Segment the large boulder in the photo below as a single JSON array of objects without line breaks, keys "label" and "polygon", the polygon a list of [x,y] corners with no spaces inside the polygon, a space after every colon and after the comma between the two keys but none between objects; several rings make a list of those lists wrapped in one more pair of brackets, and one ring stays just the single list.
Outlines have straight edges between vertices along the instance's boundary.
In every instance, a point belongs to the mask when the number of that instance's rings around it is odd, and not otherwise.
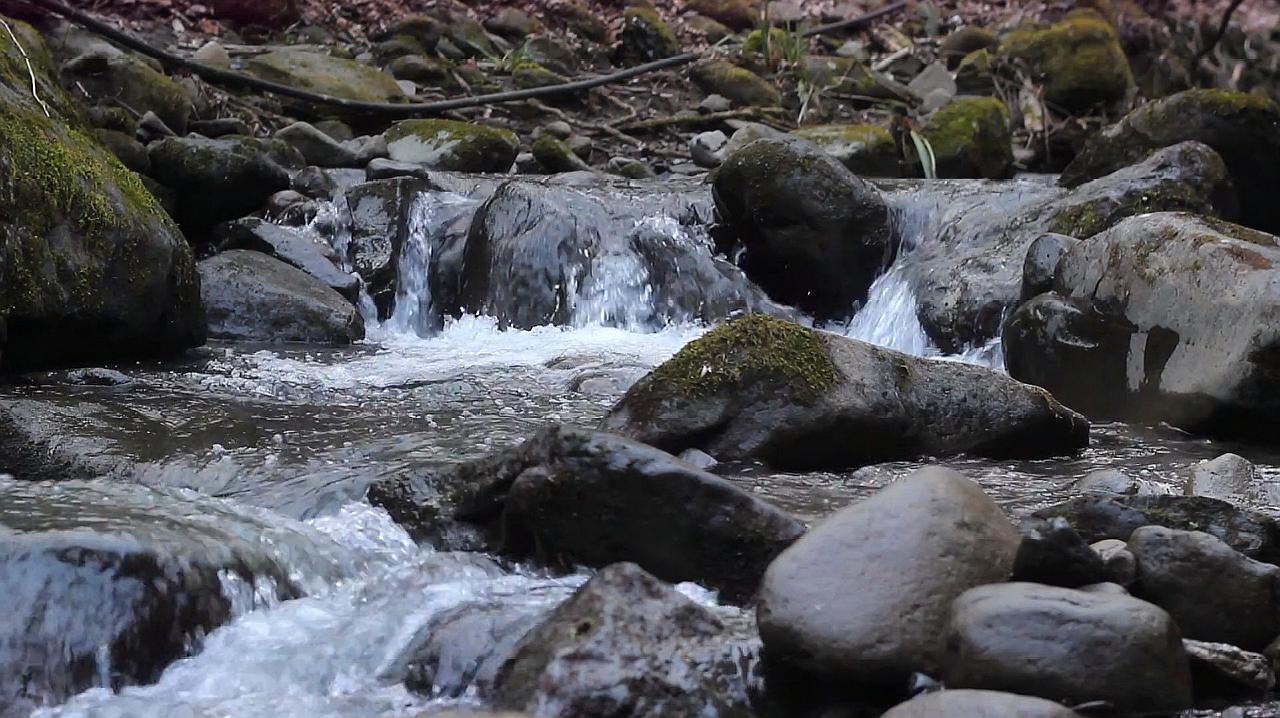
[{"label": "large boulder", "polygon": [[1280,185],[1280,103],[1262,96],[1222,90],[1193,89],[1143,105],[1106,130],[1093,136],[1063,173],[1060,181],[1065,186],[1075,186],[1140,160],[1160,148],[1187,141],[1199,141],[1211,147],[1223,157],[1240,194],[1243,224],[1269,232],[1280,233],[1280,205],[1273,200]]},{"label": "large boulder", "polygon": [[1137,563],[1137,582],[1132,588],[1135,595],[1162,606],[1170,613],[1189,639],[1232,644],[1251,651],[1261,651],[1280,634],[1280,568],[1248,558],[1210,534],[1196,531],[1181,531],[1158,526],[1147,526],[1134,530],[1127,544]]},{"label": "large boulder", "polygon": [[1092,10],[1080,10],[1070,14],[1060,22],[1046,26],[1032,26],[1015,29],[1001,39],[998,52],[1005,59],[1023,64],[1030,72],[1034,80],[1043,83],[1045,101],[1051,106],[1072,114],[1083,113],[1098,105],[1112,105],[1124,100],[1134,83],[1128,60],[1112,24]]},{"label": "large boulder", "polygon": [[1168,613],[1154,605],[1126,595],[1087,592],[1028,583],[1009,583],[975,587],[958,598],[952,607],[946,638],[948,649],[945,682],[951,687],[988,689],[1043,697],[1075,704],[1104,700],[1120,711],[1176,711],[1190,707],[1192,699],[1189,668],[1178,627]]},{"label": "large boulder", "polygon": [[993,370],[959,363],[918,358],[761,315],[751,315],[718,327],[686,347],[631,388],[603,422],[601,427],[673,452],[697,447],[720,459],[758,459],[780,468],[850,467],[898,459],[968,452],[996,456],[1045,456],[1071,453],[1088,444],[1088,423],[1041,390],[1018,383]]},{"label": "large boulder", "polygon": [[1078,714],[1061,704],[1039,698],[992,691],[959,689],[938,691],[924,694],[893,708],[884,714],[883,718],[985,718],[1079,718]]},{"label": "large boulder", "polygon": [[228,250],[200,262],[201,293],[208,315],[210,336],[214,338],[248,341],[279,342],[304,342],[322,344],[347,344],[364,338],[364,324],[358,310],[348,301],[318,279],[269,255],[249,250]]},{"label": "large boulder", "polygon": [[[722,591],[731,601],[750,598],[768,562],[804,532],[802,522],[729,483],[659,450],[613,435],[552,426],[515,448],[446,471],[436,482],[456,495],[455,516],[474,522],[498,521],[502,536],[501,552],[601,567],[621,560],[636,563],[666,581],[696,581]],[[412,493],[388,485],[374,490],[372,499],[387,508],[395,519],[415,523],[420,508]],[[419,535],[431,532],[430,527],[420,527]],[[682,507],[677,513],[666,510],[673,505]]]},{"label": "large boulder", "polygon": [[1280,505],[1280,486],[1272,479],[1263,476],[1252,462],[1236,454],[1227,453],[1213,459],[1200,462],[1190,467],[1183,489],[1187,495],[1210,497],[1249,507],[1267,507]]},{"label": "large boulder", "polygon": [[101,102],[118,102],[138,113],[152,112],[177,134],[185,134],[192,114],[192,99],[183,87],[133,55],[96,50],[71,60],[65,65],[61,73],[64,83],[81,91]]},{"label": "large boulder", "polygon": [[713,184],[718,215],[726,230],[721,245],[739,245],[746,250],[740,265],[773,299],[822,316],[847,316],[855,310],[855,302],[865,298],[871,282],[888,264],[893,255],[887,207],[879,192],[819,148],[797,138],[758,139],[732,154],[720,167]]},{"label": "large boulder", "polygon": [[1035,515],[1044,518],[1063,517],[1088,541],[1095,542],[1111,539],[1127,541],[1136,529],[1154,524],[1185,531],[1200,531],[1213,535],[1244,555],[1263,561],[1280,562],[1280,525],[1272,518],[1217,499],[1171,495],[1110,495],[1094,493],[1077,497],[1065,502],[1037,511]]},{"label": "large boulder", "polygon": [[1010,175],[1013,167],[1012,142],[1007,108],[1000,99],[985,97],[963,97],[952,101],[936,111],[927,118],[922,134],[928,142],[935,160],[935,169],[938,177],[949,178],[971,177],[993,179],[1002,179]]},{"label": "large boulder", "polygon": [[[391,76],[367,65],[321,53],[296,49],[282,49],[254,57],[246,64],[245,71],[259,78],[319,94],[357,101],[383,103],[403,101],[405,97],[400,87]],[[332,105],[327,110],[332,113]]]},{"label": "large boulder", "polygon": [[[4,369],[25,369],[48,365],[172,354],[204,343],[205,325],[193,255],[182,234],[136,175],[93,140],[67,95],[58,87],[47,51],[37,32],[14,20],[10,23],[26,54],[3,31],[0,35],[0,324],[8,331],[0,346]],[[31,95],[33,80],[46,106],[41,106]]]},{"label": "large boulder", "polygon": [[758,603],[758,624],[768,658],[829,681],[902,686],[913,672],[937,673],[943,658],[948,611],[954,598],[976,586],[1007,579],[1019,546],[1019,534],[997,505],[974,483],[947,469],[924,468],[822,521],[775,560],[764,576]]},{"label": "large boulder", "polygon": [[758,643],[744,631],[730,629],[717,616],[632,564],[615,564],[604,569],[523,638],[498,675],[494,705],[502,709],[573,718],[591,718],[651,715],[717,718],[750,715],[749,688],[754,681]]},{"label": "large boulder", "polygon": [[178,204],[178,220],[193,237],[203,237],[215,223],[239,218],[261,208],[272,194],[291,187],[288,172],[258,141],[245,137],[210,139],[192,136],[166,138],[149,145],[149,155],[155,179],[176,192]]},{"label": "large boulder", "polygon": [[1280,260],[1280,239],[1225,222],[1182,213],[1155,213],[1130,218],[1072,249],[1059,262],[1052,292],[1021,306],[1006,325],[1003,343],[1011,376],[1046,388],[1063,402],[1092,416],[1166,422],[1190,430],[1274,440],[1280,331],[1280,299],[1273,290]]},{"label": "large boulder", "polygon": [[390,160],[418,163],[433,169],[449,171],[499,173],[508,171],[514,162],[519,148],[518,138],[511,131],[468,122],[437,119],[403,120],[390,128],[385,134]]}]

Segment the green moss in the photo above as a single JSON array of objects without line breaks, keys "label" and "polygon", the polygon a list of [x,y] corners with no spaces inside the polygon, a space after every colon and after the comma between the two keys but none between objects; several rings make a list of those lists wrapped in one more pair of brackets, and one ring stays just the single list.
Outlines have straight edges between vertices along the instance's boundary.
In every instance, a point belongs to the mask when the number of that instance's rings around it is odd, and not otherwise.
[{"label": "green moss", "polygon": [[399,121],[385,133],[392,158],[406,161],[423,162],[442,170],[481,172],[503,172],[510,168],[518,151],[519,140],[512,131],[474,123],[440,119]]},{"label": "green moss", "polygon": [[1248,111],[1254,111],[1275,114],[1280,112],[1280,107],[1274,99],[1251,93],[1218,89],[1191,89],[1179,94],[1182,101],[1205,109],[1218,116],[1227,116]]},{"label": "green moss", "polygon": [[686,346],[671,359],[654,370],[648,386],[660,391],[692,396],[707,396],[723,390],[739,389],[752,382],[768,382],[785,385],[794,400],[812,402],[824,391],[840,383],[842,376],[819,333],[793,323],[764,315],[752,314],[716,328]]},{"label": "green moss", "polygon": [[1017,29],[1005,36],[1000,45],[1000,53],[1003,57],[1026,64],[1037,78],[1044,82],[1046,102],[1070,110],[1080,110],[1096,104],[1116,102],[1124,98],[1133,81],[1128,61],[1113,27],[1096,12],[1085,10],[1071,13],[1066,19],[1050,26],[1028,26]]},{"label": "green moss", "polygon": [[511,79],[517,88],[526,89],[549,86],[566,82],[566,78],[535,63],[523,63],[514,68]]},{"label": "green moss", "polygon": [[1101,197],[1061,209],[1050,223],[1048,231],[1085,239],[1113,226],[1124,218],[1152,212],[1181,211],[1207,214],[1213,212],[1212,204],[1193,186],[1186,182],[1170,181],[1155,187],[1144,188],[1115,197]]},{"label": "green moss", "polygon": [[403,100],[404,96],[394,79],[376,69],[356,62],[318,53],[298,50],[280,50],[257,57],[250,61],[246,68],[249,73],[260,78],[323,94],[350,99],[373,102],[393,102]]},{"label": "green moss", "polygon": [[896,142],[889,130],[877,125],[864,123],[860,124],[815,126],[798,130],[792,134],[811,142],[838,159],[847,167],[857,174],[876,176],[898,176],[900,158]]},{"label": "green moss", "polygon": [[755,106],[778,106],[781,102],[781,97],[777,89],[770,83],[749,70],[736,66],[724,61],[714,60],[697,64],[691,72],[692,79],[704,92],[721,95],[738,105]]},{"label": "green moss", "polygon": [[933,113],[928,119],[923,134],[930,144],[937,162],[938,175],[944,177],[970,177],[1001,178],[1007,176],[1012,166],[1011,137],[1008,110],[999,99],[985,97],[968,97],[955,100]]},{"label": "green moss", "polygon": [[622,28],[619,34],[619,43],[614,53],[615,61],[625,64],[639,64],[676,55],[681,51],[681,44],[672,31],[651,6],[632,6],[624,11]]}]

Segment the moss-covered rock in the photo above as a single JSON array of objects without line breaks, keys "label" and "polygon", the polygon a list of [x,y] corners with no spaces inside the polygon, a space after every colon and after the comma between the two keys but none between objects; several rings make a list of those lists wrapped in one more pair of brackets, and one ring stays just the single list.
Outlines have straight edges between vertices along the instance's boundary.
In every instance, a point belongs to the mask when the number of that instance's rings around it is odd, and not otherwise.
[{"label": "moss-covered rock", "polygon": [[608,27],[598,15],[580,3],[571,0],[567,2],[558,3],[548,8],[548,12],[568,30],[578,36],[596,43],[603,43],[608,40],[609,32]]},{"label": "moss-covered rock", "polygon": [[1061,176],[1061,184],[1075,186],[1141,160],[1160,148],[1191,140],[1204,143],[1221,155],[1231,174],[1240,197],[1242,223],[1270,232],[1280,232],[1280,202],[1275,201],[1280,188],[1280,104],[1270,99],[1251,94],[1218,90],[1190,90],[1147,104],[1133,111],[1119,122],[1091,138]]},{"label": "moss-covered rock", "polygon": [[177,83],[140,60],[129,55],[121,54],[114,55],[98,54],[77,58],[64,67],[63,80],[85,90],[91,97],[104,102],[121,102],[138,113],[153,112],[176,133],[185,134],[192,112],[192,100],[186,91]]},{"label": "moss-covered rock", "polygon": [[744,55],[753,56],[757,62],[762,62],[772,66],[784,60],[795,59],[807,52],[809,41],[780,27],[771,27],[752,30],[744,39],[742,49]]},{"label": "moss-covered rock", "polygon": [[873,71],[864,64],[854,59],[835,56],[810,56],[805,58],[800,67],[801,78],[811,86],[837,92],[879,99],[902,99],[905,95],[905,87],[894,87],[894,81]]},{"label": "moss-covered rock", "polygon": [[990,94],[994,89],[995,84],[994,79],[993,58],[990,50],[982,49],[970,53],[963,57],[956,68],[955,79],[957,88],[960,92],[972,94]]},{"label": "moss-covered rock", "polygon": [[1012,170],[1012,140],[1009,124],[1008,110],[1000,100],[994,98],[964,97],[955,100],[933,113],[927,120],[922,134],[928,141],[935,157],[937,176],[952,178],[974,177],[994,179],[1008,177]]},{"label": "moss-covered rock", "polygon": [[681,44],[676,36],[653,8],[647,5],[638,5],[626,9],[623,14],[622,25],[613,54],[614,61],[623,65],[636,65],[673,56],[681,52]]},{"label": "moss-covered rock", "polygon": [[434,85],[443,84],[448,81],[449,73],[448,67],[442,60],[415,55],[407,55],[396,59],[388,65],[388,70],[396,79],[409,81],[425,85]]},{"label": "moss-covered rock", "polygon": [[289,49],[276,51],[251,59],[245,69],[256,77],[313,92],[348,99],[369,102],[395,102],[404,100],[404,95],[399,86],[392,77],[370,66],[316,52]]},{"label": "moss-covered rock", "polygon": [[438,19],[425,15],[410,15],[396,22],[389,30],[388,37],[398,37],[409,38],[415,41],[423,47],[424,51],[431,51],[435,49],[439,41],[445,32],[445,27]]},{"label": "moss-covered rock", "polygon": [[558,173],[576,171],[590,171],[590,166],[573,152],[568,144],[548,133],[544,133],[533,143],[532,153],[539,164],[547,173]]},{"label": "moss-covered rock", "polygon": [[38,34],[17,21],[7,20],[32,58],[38,88],[52,118],[32,96],[26,61],[6,33],[0,33],[0,313],[8,332],[3,348],[3,367],[11,369],[172,353],[204,342],[204,318],[192,253],[182,236],[139,179],[91,137],[89,129],[56,82],[48,54]]},{"label": "moss-covered rock", "polygon": [[524,63],[514,69],[512,73],[512,80],[517,88],[526,89],[555,85],[567,82],[567,78],[535,63]]},{"label": "moss-covered rock", "polygon": [[691,78],[706,94],[718,94],[728,99],[736,105],[755,106],[778,106],[781,102],[781,97],[777,89],[770,83],[749,70],[718,60],[712,60],[696,64],[691,71]]},{"label": "moss-covered rock", "polygon": [[939,47],[939,54],[946,62],[949,69],[956,69],[962,59],[971,53],[987,49],[992,49],[998,46],[999,40],[989,31],[983,28],[975,26],[964,26],[952,32],[944,39]]},{"label": "moss-covered rock", "polygon": [[1046,27],[1038,26],[1020,28],[1006,35],[1001,42],[998,52],[1002,57],[1025,64],[1044,85],[1046,102],[1069,112],[1081,112],[1100,104],[1112,104],[1124,99],[1134,82],[1128,60],[1110,23],[1093,11],[1082,10],[1071,13],[1063,21]]},{"label": "moss-covered rock", "polygon": [[390,159],[397,161],[420,163],[439,170],[470,172],[506,172],[514,162],[519,146],[517,137],[511,131],[478,124],[450,120],[429,119],[425,120],[408,120],[397,123],[385,133]]},{"label": "moss-covered rock", "polygon": [[685,26],[687,30],[711,44],[717,43],[733,34],[732,30],[724,24],[712,18],[702,15],[695,15],[685,20]]},{"label": "moss-covered rock", "polygon": [[489,31],[513,41],[519,41],[529,36],[546,31],[546,27],[540,20],[519,8],[510,7],[502,9],[494,16],[485,21],[485,28]]},{"label": "moss-covered rock", "polygon": [[[241,217],[261,208],[273,193],[289,188],[289,174],[272,156],[270,145],[282,145],[275,155],[300,158],[297,150],[280,141],[263,141],[233,136],[216,139],[193,137],[167,138],[151,144],[148,149],[154,177],[177,194],[179,211],[177,217],[193,241],[204,239],[215,223]],[[302,164],[298,158],[291,163]]]},{"label": "moss-covered rock", "polygon": [[428,52],[424,46],[417,40],[411,36],[400,35],[380,42],[373,46],[371,50],[377,64],[384,66],[392,64],[395,60],[407,56],[422,56]]},{"label": "moss-covered rock", "polygon": [[761,19],[760,4],[759,0],[688,0],[685,4],[687,9],[717,21],[734,30],[741,31],[752,27]]},{"label": "moss-covered rock", "polygon": [[467,17],[461,16],[454,20],[447,29],[446,35],[456,47],[463,51],[469,57],[492,57],[497,54],[492,41],[481,24],[475,20]]},{"label": "moss-covered rock", "polygon": [[853,124],[849,125],[828,125],[803,128],[792,133],[818,146],[829,155],[839,160],[855,174],[879,177],[897,177],[900,173],[900,158],[897,145],[891,133],[883,127],[871,124]]},{"label": "moss-covered rock", "polygon": [[150,173],[150,162],[146,148],[131,135],[112,130],[96,129],[93,133],[94,138],[120,160],[125,167],[138,174],[145,175]]},{"label": "moss-covered rock", "polygon": [[578,60],[573,50],[564,43],[549,35],[538,35],[527,39],[522,47],[522,53],[527,60],[547,68],[553,72],[565,75],[573,74],[578,65]]}]

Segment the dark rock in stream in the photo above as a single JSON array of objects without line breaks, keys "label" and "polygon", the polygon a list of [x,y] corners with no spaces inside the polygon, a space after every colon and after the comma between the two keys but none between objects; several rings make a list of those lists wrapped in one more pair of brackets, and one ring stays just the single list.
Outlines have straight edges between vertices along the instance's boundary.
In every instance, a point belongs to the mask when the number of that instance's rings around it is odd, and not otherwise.
[{"label": "dark rock in stream", "polygon": [[1108,581],[1111,577],[1102,559],[1066,521],[1060,517],[1048,520],[1031,517],[1020,524],[1022,539],[1010,580],[1048,584],[1072,588]]},{"label": "dark rock in stream", "polygon": [[752,595],[767,564],[805,530],[801,521],[720,479],[659,450],[613,435],[551,426],[519,446],[486,458],[444,469],[431,481],[418,476],[381,482],[370,489],[370,499],[420,536],[443,535],[441,518],[451,506],[456,518],[473,522],[499,522],[502,530],[501,552],[521,556],[533,554],[544,562],[564,561],[595,566],[630,560],[668,582],[695,581],[722,591],[727,599],[741,601]]},{"label": "dark rock in stream", "polygon": [[888,210],[878,191],[813,144],[794,138],[760,139],[731,154],[720,168],[714,182],[714,196],[724,235],[717,239],[726,252],[739,245],[746,251],[740,265],[773,299],[823,317],[844,317],[854,312],[855,302],[864,299],[872,281],[893,259]]},{"label": "dark rock in stream", "polygon": [[1173,712],[1192,706],[1190,671],[1178,627],[1168,613],[1154,605],[1129,596],[1098,593],[1027,583],[1004,583],[977,587],[961,595],[952,606],[947,637],[947,667],[943,675],[948,686],[1006,691],[1077,704],[1103,700],[1119,711]]},{"label": "dark rock in stream", "polygon": [[1064,403],[1091,416],[1142,421],[1164,421],[1185,429],[1274,442],[1280,405],[1280,302],[1273,289],[1280,276],[1280,238],[1217,220],[1180,213],[1154,213],[1131,218],[1071,249],[1058,264],[1053,291],[1022,306],[1009,320],[1003,337],[1009,375],[1045,388]]},{"label": "dark rock in stream", "polygon": [[358,278],[339,269],[336,263],[337,258],[331,248],[288,228],[270,224],[256,218],[245,218],[219,227],[216,232],[221,250],[234,249],[246,249],[265,253],[305,272],[323,283],[353,303],[358,302],[360,283]]},{"label": "dark rock in stream", "polygon": [[976,484],[947,469],[928,466],[820,522],[771,564],[761,586],[758,608],[759,628],[768,661],[784,663],[823,683],[902,687],[914,671],[937,675],[943,657],[947,619],[952,600],[972,587],[1008,579],[1021,539],[1003,512]]},{"label": "dark rock in stream", "polygon": [[966,452],[991,456],[1026,457],[1070,454],[1088,444],[1089,423],[1038,388],[1017,383],[1000,372],[972,365],[914,357],[757,314],[720,326],[690,344],[635,385],[603,420],[601,427],[675,453],[697,447],[720,460],[752,458],[786,469],[841,468],[923,456]]},{"label": "dark rock in stream", "polygon": [[719,617],[632,564],[615,564],[602,570],[526,636],[497,675],[496,707],[567,718],[624,718],[628,716],[699,716],[721,718],[751,715],[750,702],[753,691],[758,689],[757,665],[758,643],[746,626],[728,627]]},{"label": "dark rock in stream", "polygon": [[1260,698],[1272,690],[1277,682],[1272,662],[1267,656],[1227,644],[1184,639],[1183,644],[1189,659],[1197,701],[1209,698]]},{"label": "dark rock in stream", "polygon": [[347,344],[364,338],[364,323],[357,309],[339,294],[311,275],[263,253],[247,250],[228,250],[199,263],[202,297],[207,310],[210,337],[245,341],[304,342],[326,344]]}]

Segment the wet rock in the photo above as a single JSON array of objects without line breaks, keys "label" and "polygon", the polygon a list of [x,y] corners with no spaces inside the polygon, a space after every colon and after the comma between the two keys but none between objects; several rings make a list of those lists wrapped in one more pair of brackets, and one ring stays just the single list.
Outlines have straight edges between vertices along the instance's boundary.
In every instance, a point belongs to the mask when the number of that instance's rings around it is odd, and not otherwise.
[{"label": "wet rock", "polygon": [[497,675],[502,666],[511,656],[518,642],[545,617],[545,609],[516,602],[496,603],[485,605],[466,604],[433,617],[418,633],[402,653],[403,670],[393,675],[384,675],[380,678],[403,681],[410,690],[435,698],[457,699],[469,696],[491,697]]},{"label": "wet rock", "polygon": [[1185,494],[1193,496],[1203,496],[1219,499],[1246,506],[1280,506],[1280,487],[1262,477],[1253,463],[1235,454],[1228,453],[1211,460],[1203,461],[1191,467],[1185,486]]},{"label": "wet rock", "polygon": [[533,711],[571,718],[623,715],[681,715],[728,716],[749,714],[749,687],[757,680],[754,674],[758,643],[728,628],[718,617],[632,564],[616,564],[601,571],[522,640],[511,659],[500,670],[494,703],[500,709]]},{"label": "wet rock", "polygon": [[322,210],[320,203],[305,196],[293,190],[283,190],[274,194],[268,201],[265,217],[273,223],[291,227],[301,227],[315,220]]},{"label": "wet rock", "polygon": [[352,138],[341,142],[343,149],[353,154],[356,166],[363,167],[373,160],[386,158],[388,154],[388,147],[385,137],[381,135],[371,135]]},{"label": "wet rock", "polygon": [[210,337],[243,341],[300,342],[323,344],[347,344],[364,338],[364,326],[360,314],[352,304],[316,278],[266,254],[245,250],[228,250],[199,263],[202,297],[206,308]]},{"label": "wet rock", "polygon": [[566,143],[549,134],[545,134],[534,141],[532,148],[534,157],[544,171],[551,174],[564,172],[585,171],[591,171],[591,166],[578,157]]},{"label": "wet rock", "polygon": [[1131,496],[1166,495],[1176,493],[1171,486],[1150,480],[1132,477],[1118,469],[1105,469],[1090,473],[1078,481],[1073,487],[1078,491],[1084,493],[1097,493],[1121,496]]},{"label": "wet rock", "polygon": [[690,71],[690,77],[698,87],[708,94],[715,94],[727,98],[736,106],[778,106],[781,102],[780,94],[773,84],[748,70],[717,59],[696,64]]},{"label": "wet rock", "polygon": [[1112,580],[1102,559],[1062,517],[1050,519],[1029,518],[1019,525],[1022,538],[1010,580],[1074,588]]},{"label": "wet rock", "polygon": [[724,161],[723,151],[728,142],[728,138],[722,131],[703,132],[693,137],[689,142],[690,153],[695,163],[704,168],[716,168]]},{"label": "wet rock", "polygon": [[927,455],[935,456],[963,452],[991,455],[1042,456],[1070,453],[1088,443],[1088,425],[1082,418],[1059,405],[1043,390],[1016,383],[1001,373],[975,366],[913,357],[764,316],[752,315],[719,327],[691,343],[635,385],[604,420],[601,427],[673,452],[697,447],[723,460],[751,458],[779,468],[843,468]]},{"label": "wet rock", "polygon": [[606,165],[606,169],[609,173],[632,179],[640,180],[653,178],[655,174],[651,168],[643,162],[632,158],[620,157],[615,157],[610,159]]},{"label": "wet rock", "polygon": [[1183,644],[1189,659],[1197,698],[1259,696],[1275,688],[1276,678],[1270,659],[1261,654],[1243,650],[1233,645],[1184,639]]},{"label": "wet rock", "polygon": [[888,711],[882,718],[954,718],[961,715],[967,718],[1079,718],[1078,714],[1061,704],[1038,698],[994,691],[974,690],[944,690],[921,695]]},{"label": "wet rock", "polygon": [[829,681],[900,686],[914,672],[936,673],[941,664],[949,608],[953,599],[974,586],[1007,579],[1019,545],[1018,533],[999,508],[976,484],[947,469],[924,468],[824,520],[771,563],[761,586],[758,605],[759,629],[768,657]]},{"label": "wet rock", "polygon": [[723,225],[722,250],[738,243],[746,250],[740,266],[775,300],[821,316],[842,317],[854,311],[854,302],[864,298],[872,280],[891,261],[893,251],[888,225],[888,209],[878,192],[820,149],[800,139],[761,139],[729,155],[714,180],[714,193],[718,215]]},{"label": "wet rock", "polygon": [[138,113],[153,112],[169,127],[178,133],[185,133],[192,113],[192,99],[180,85],[134,56],[118,53],[104,53],[100,52],[80,56],[67,63],[62,70],[62,80],[69,85],[79,87],[91,97],[104,102],[119,101]]},{"label": "wet rock", "polygon": [[260,146],[247,138],[206,139],[187,137],[165,139],[150,145],[149,153],[155,179],[174,190],[178,195],[179,210],[178,221],[195,238],[201,237],[217,222],[235,219],[261,208],[273,193],[290,187],[289,175],[281,165],[261,152]]},{"label": "wet rock", "polygon": [[1052,290],[1054,277],[1059,260],[1080,241],[1070,236],[1053,233],[1045,233],[1036,238],[1029,247],[1023,264],[1021,299],[1025,301]]},{"label": "wet rock", "polygon": [[973,587],[954,601],[947,633],[947,666],[943,674],[948,685],[963,688],[982,688],[1043,697],[1075,704],[1104,700],[1119,710],[1175,711],[1190,707],[1192,698],[1189,668],[1177,625],[1163,609],[1129,596],[1092,593],[1028,583],[1010,583]]},{"label": "wet rock", "polygon": [[390,160],[419,163],[438,170],[470,172],[507,172],[515,159],[520,144],[512,132],[477,124],[448,120],[406,120],[398,123],[385,133]]},{"label": "wet rock", "polygon": [[852,172],[860,176],[883,177],[896,177],[900,175],[900,158],[896,143],[888,130],[874,124],[855,124],[851,125],[826,125],[803,128],[792,133],[815,145],[842,163]]},{"label": "wet rock", "polygon": [[[5,168],[0,180],[0,304],[6,319],[0,323],[4,370],[19,370],[61,364],[169,355],[205,343],[204,321],[191,249],[139,178],[85,132],[73,130],[81,121],[68,96],[58,86],[47,50],[36,31],[15,20],[9,24],[27,52],[25,58],[6,32],[0,32],[0,165]],[[30,58],[34,81],[51,117],[31,95],[32,75],[26,70]],[[6,75],[5,68],[22,68],[20,75]]]},{"label": "wet rock", "polygon": [[394,298],[397,264],[401,249],[409,235],[414,197],[431,187],[429,181],[415,176],[361,183],[347,191],[346,196],[350,225],[349,261],[363,281],[379,310],[379,316],[384,319],[389,316]]},{"label": "wet rock", "polygon": [[354,153],[333,138],[306,122],[297,122],[277,131],[274,136],[292,146],[300,152],[309,165],[324,167],[353,167],[359,164]]},{"label": "wet rock", "polygon": [[1133,588],[1135,595],[1162,606],[1173,616],[1188,639],[1229,643],[1248,650],[1261,651],[1280,634],[1280,600],[1277,593],[1280,568],[1250,559],[1210,534],[1197,531],[1181,531],[1158,526],[1146,526],[1133,531],[1127,545],[1137,560],[1137,581]]},{"label": "wet rock", "polygon": [[652,6],[645,4],[632,5],[622,13],[622,24],[613,54],[614,62],[626,66],[637,65],[673,56],[680,52],[681,46],[678,39]]},{"label": "wet rock", "polygon": [[403,100],[404,94],[393,78],[371,67],[353,61],[315,52],[287,48],[255,57],[246,64],[246,71],[259,78],[288,85],[311,92],[366,102],[395,102]]},{"label": "wet rock", "polygon": [[1280,528],[1272,518],[1215,499],[1169,495],[1157,496],[1110,496],[1091,493],[1039,511],[1034,515],[1046,518],[1062,516],[1088,541],[1094,542],[1106,539],[1128,540],[1133,532],[1142,526],[1157,525],[1184,531],[1201,531],[1211,534],[1245,555],[1262,561],[1275,562],[1280,559]]},{"label": "wet rock", "polygon": [[983,28],[975,26],[963,26],[949,34],[939,46],[939,54],[946,62],[948,69],[955,70],[959,65],[962,59],[974,52],[994,48],[999,44],[999,40],[990,32]]},{"label": "wet rock", "polygon": [[265,222],[255,218],[245,218],[219,227],[217,234],[220,249],[244,249],[265,253],[305,272],[323,283],[354,304],[359,298],[360,283],[358,278],[339,269],[336,264],[337,258],[332,249],[287,228]]},{"label": "wet rock", "polygon": [[1069,252],[1060,262],[1053,292],[1023,305],[1006,324],[1004,344],[1010,375],[1046,388],[1066,403],[1090,415],[1167,422],[1187,430],[1266,439],[1274,426],[1272,399],[1275,348],[1279,340],[1273,317],[1280,309],[1269,288],[1277,276],[1273,264],[1280,260],[1280,240],[1236,225],[1182,213],[1154,213],[1128,219]]},{"label": "wet rock", "polygon": [[1000,100],[993,98],[964,97],[954,100],[930,115],[921,134],[927,139],[934,156],[937,176],[945,178],[968,177],[999,179],[1009,176],[1012,171],[1012,137],[1010,132],[1008,111]]},{"label": "wet rock", "polygon": [[130,135],[111,130],[98,129],[94,131],[93,135],[96,140],[110,151],[128,169],[139,174],[150,174],[150,160],[145,147]]},{"label": "wet rock", "polygon": [[1126,542],[1118,539],[1106,539],[1091,544],[1091,549],[1096,552],[1103,563],[1107,573],[1109,582],[1123,587],[1131,585],[1136,579],[1136,559],[1129,550]]},{"label": "wet rock", "polygon": [[999,55],[1028,67],[1034,79],[1043,83],[1045,101],[1070,113],[1080,113],[1096,105],[1114,104],[1124,99],[1134,83],[1128,60],[1112,25],[1092,10],[1080,10],[1070,14],[1062,21],[1049,26],[1019,28],[1004,36],[1000,43]]},{"label": "wet rock", "polygon": [[1280,233],[1280,206],[1274,200],[1275,187],[1280,187],[1280,107],[1275,101],[1256,95],[1218,90],[1194,89],[1146,104],[1127,115],[1118,123],[1091,137],[1062,175],[1061,184],[1072,187],[1138,161],[1160,148],[1187,141],[1201,142],[1215,150],[1225,161],[1240,197],[1241,219],[1244,224],[1273,233]]}]

